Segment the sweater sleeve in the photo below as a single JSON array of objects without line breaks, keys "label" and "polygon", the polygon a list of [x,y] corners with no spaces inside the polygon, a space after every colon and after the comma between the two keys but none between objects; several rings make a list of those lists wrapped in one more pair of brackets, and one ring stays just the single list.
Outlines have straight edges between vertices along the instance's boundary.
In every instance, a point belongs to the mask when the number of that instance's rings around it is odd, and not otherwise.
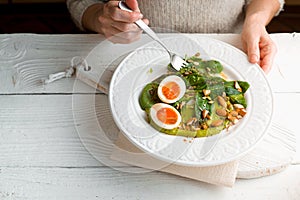
[{"label": "sweater sleeve", "polygon": [[84,27],[82,25],[82,18],[85,11],[88,7],[92,5],[101,2],[97,0],[66,0],[67,7],[70,13],[72,19],[76,25],[80,30],[85,31]]},{"label": "sweater sleeve", "polygon": [[[279,4],[280,2],[280,7],[276,13],[275,16],[278,16],[281,11],[283,11],[283,7],[285,3],[285,0],[278,0]],[[246,0],[246,5],[247,5],[253,0]]]}]

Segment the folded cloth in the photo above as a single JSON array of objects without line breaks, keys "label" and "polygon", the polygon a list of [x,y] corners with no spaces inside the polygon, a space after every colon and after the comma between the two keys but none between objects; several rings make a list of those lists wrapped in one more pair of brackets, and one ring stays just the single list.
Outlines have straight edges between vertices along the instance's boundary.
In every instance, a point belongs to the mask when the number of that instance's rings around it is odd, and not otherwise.
[{"label": "folded cloth", "polygon": [[156,170],[188,178],[212,184],[217,185],[231,187],[234,185],[236,179],[238,167],[238,161],[234,161],[224,164],[215,166],[203,167],[195,167],[179,165],[172,163],[172,164],[159,160],[148,154],[144,153],[139,149],[132,144],[124,135],[120,133],[118,139],[115,144],[115,148],[113,150],[111,155],[111,159],[132,165],[148,169]]}]

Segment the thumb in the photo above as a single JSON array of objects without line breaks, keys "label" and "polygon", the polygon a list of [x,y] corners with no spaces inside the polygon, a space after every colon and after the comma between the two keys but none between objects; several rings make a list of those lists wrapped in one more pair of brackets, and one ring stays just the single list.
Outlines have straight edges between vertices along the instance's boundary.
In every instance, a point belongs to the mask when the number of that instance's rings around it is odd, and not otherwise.
[{"label": "thumb", "polygon": [[127,6],[133,10],[133,11],[140,12],[138,5],[138,4],[137,0],[126,0],[125,2]]},{"label": "thumb", "polygon": [[251,63],[258,63],[260,59],[259,46],[259,38],[249,38],[249,40],[247,42],[247,50],[248,58]]}]

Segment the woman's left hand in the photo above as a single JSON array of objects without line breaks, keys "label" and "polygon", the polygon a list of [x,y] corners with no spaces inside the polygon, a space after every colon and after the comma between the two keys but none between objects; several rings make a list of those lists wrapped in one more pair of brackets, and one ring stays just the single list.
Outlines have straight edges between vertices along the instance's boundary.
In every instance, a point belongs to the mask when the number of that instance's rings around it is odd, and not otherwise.
[{"label": "woman's left hand", "polygon": [[243,46],[248,56],[249,61],[252,63],[256,63],[260,65],[263,70],[267,73],[269,72],[272,67],[273,62],[275,55],[277,51],[276,45],[270,37],[267,31],[265,26],[258,23],[250,22],[246,22],[243,29],[242,34],[242,38]]}]

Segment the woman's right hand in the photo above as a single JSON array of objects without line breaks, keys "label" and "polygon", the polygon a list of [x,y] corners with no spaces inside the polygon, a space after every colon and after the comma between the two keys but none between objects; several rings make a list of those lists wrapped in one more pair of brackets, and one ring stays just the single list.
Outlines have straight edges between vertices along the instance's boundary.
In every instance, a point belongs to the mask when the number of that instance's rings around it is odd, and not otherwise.
[{"label": "woman's right hand", "polygon": [[[142,31],[134,22],[138,20],[143,18],[143,17],[139,10],[137,0],[126,0],[126,4],[134,11],[130,12],[122,10],[118,7],[119,1],[112,0],[104,4],[95,4],[89,7],[85,12],[83,16],[83,25],[86,29],[97,32],[102,34],[109,40],[115,43],[130,43],[135,41],[139,39]],[[142,20],[147,24],[149,24],[149,22],[146,18]]]}]

